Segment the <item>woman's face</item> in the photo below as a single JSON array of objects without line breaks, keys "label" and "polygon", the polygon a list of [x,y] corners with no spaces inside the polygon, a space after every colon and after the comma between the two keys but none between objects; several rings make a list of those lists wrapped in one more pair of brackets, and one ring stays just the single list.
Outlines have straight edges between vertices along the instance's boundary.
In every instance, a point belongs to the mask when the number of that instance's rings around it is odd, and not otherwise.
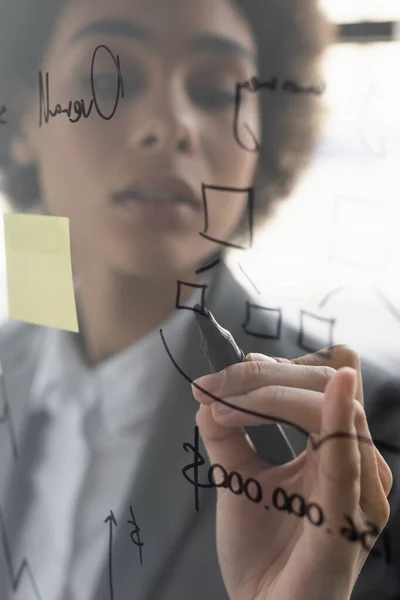
[{"label": "woman's face", "polygon": [[[202,200],[202,184],[222,187],[245,188],[252,185],[258,155],[243,150],[235,141],[233,134],[235,84],[256,74],[256,48],[250,27],[233,0],[71,0],[61,14],[51,37],[42,66],[43,83],[49,72],[49,107],[53,112],[57,104],[67,109],[70,101],[84,99],[87,111],[93,94],[90,83],[91,63],[95,48],[103,43],[119,59],[124,91],[112,119],[104,121],[93,106],[90,116],[73,124],[64,112],[39,125],[39,88],[24,119],[25,143],[38,168],[44,206],[49,214],[69,217],[73,258],[78,267],[83,260],[88,265],[100,262],[108,268],[129,274],[161,278],[193,270],[210,254],[219,248],[219,244],[202,237],[207,212],[208,235],[218,240],[227,240],[237,226],[247,206],[246,194],[207,190],[207,211]],[[117,70],[109,53],[103,48],[96,53],[94,72],[96,98],[104,115],[111,114],[117,94]],[[260,134],[258,95],[249,95],[240,113],[254,133]],[[181,204],[174,200],[192,195],[198,204]]]}]

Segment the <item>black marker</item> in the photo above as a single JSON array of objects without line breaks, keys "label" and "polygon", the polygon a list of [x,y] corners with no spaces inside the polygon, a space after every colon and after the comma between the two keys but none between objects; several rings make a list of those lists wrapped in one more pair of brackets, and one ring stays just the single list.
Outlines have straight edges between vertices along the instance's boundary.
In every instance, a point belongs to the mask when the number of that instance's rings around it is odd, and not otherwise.
[{"label": "black marker", "polygon": [[[196,304],[194,314],[201,336],[201,348],[208,361],[213,372],[218,372],[230,365],[242,362],[246,359],[243,351],[238,347],[231,333],[220,325],[210,311],[200,304]],[[275,423],[261,426],[249,426],[245,428],[260,457],[273,465],[282,464],[296,458],[296,454],[280,424]]]}]

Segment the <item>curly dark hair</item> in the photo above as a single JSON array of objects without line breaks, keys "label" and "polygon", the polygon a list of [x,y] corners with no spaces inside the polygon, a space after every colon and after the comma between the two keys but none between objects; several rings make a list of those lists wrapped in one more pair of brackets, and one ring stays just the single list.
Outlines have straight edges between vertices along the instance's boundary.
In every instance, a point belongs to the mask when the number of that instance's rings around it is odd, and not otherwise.
[{"label": "curly dark hair", "polygon": [[[38,210],[41,195],[35,166],[19,166],[10,157],[10,142],[18,127],[22,106],[18,104],[18,98],[27,97],[37,84],[37,76],[47,44],[59,13],[68,0],[0,0],[0,75],[1,103],[7,106],[8,125],[2,129],[0,139],[0,169],[2,173],[2,189],[14,210],[25,212]],[[254,228],[260,227],[272,216],[279,201],[290,194],[299,178],[310,162],[313,150],[321,132],[325,114],[321,98],[314,94],[293,94],[283,91],[268,92],[260,90],[262,119],[262,145],[259,159],[256,200],[254,211]],[[317,5],[319,0],[234,0],[240,7],[252,27],[258,47],[260,81],[276,76],[281,80],[290,79],[302,85],[321,83],[320,59],[329,45],[334,42],[337,30]],[[234,235],[240,238],[246,226],[243,220]]]}]

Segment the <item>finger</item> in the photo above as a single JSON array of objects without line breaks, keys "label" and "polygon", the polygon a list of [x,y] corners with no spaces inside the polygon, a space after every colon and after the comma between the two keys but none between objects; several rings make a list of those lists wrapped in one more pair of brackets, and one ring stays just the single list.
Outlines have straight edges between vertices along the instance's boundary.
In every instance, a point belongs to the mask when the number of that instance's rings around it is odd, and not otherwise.
[{"label": "finger", "polygon": [[379,475],[382,486],[386,496],[387,498],[393,486],[393,481],[394,481],[392,472],[388,464],[382,455],[375,446],[375,451],[377,458],[377,463]]},{"label": "finger", "polygon": [[[334,527],[339,527],[343,520],[343,514],[352,515],[359,505],[360,491],[361,464],[355,422],[355,407],[354,396],[356,384],[356,375],[353,369],[343,367],[328,383],[324,397],[324,405],[322,411],[322,421],[321,436],[330,438],[320,448],[320,459],[318,467],[318,478],[322,503],[324,511]],[[339,433],[344,437],[333,437]]]},{"label": "finger", "polygon": [[381,523],[382,515],[382,509],[386,504],[387,496],[391,486],[392,480],[390,469],[376,448],[373,442],[365,412],[361,405],[358,402],[355,407],[355,424],[358,437],[359,448],[361,463],[361,477],[360,506],[365,514],[382,528],[386,523]]},{"label": "finger", "polygon": [[246,435],[243,429],[239,427],[223,427],[214,420],[210,406],[201,405],[196,415],[196,421],[211,464],[217,463],[223,466],[228,472],[234,470],[239,470],[244,474],[249,471],[255,469],[265,469],[265,463],[260,459],[255,450],[249,443]]},{"label": "finger", "polygon": [[322,393],[283,386],[267,386],[240,396],[224,398],[224,403],[215,400],[211,405],[213,417],[221,425],[228,427],[240,426],[261,425],[272,422],[278,422],[302,429],[306,435],[313,432],[319,434],[321,427],[321,419],[324,397]]},{"label": "finger", "polygon": [[285,358],[273,357],[278,363],[286,364],[290,363],[292,364],[321,366],[325,365],[336,370],[342,367],[347,366],[355,369],[357,373],[357,385],[355,398],[364,406],[364,399],[362,379],[361,363],[360,356],[348,346],[344,344],[337,344],[309,354],[290,360]]},{"label": "finger", "polygon": [[344,344],[338,344],[322,349],[321,351],[309,354],[292,360],[291,363],[299,365],[309,365],[320,366],[325,365],[336,370],[346,366],[353,368],[356,372],[356,392],[354,397],[364,406],[364,399],[362,379],[361,362],[360,356],[348,346]]},{"label": "finger", "polygon": [[293,359],[289,359],[281,357],[272,357],[276,362],[285,364],[289,363],[294,364],[303,364],[326,365],[328,361],[332,365],[337,359],[338,348],[347,347],[344,345],[336,345],[334,346],[330,346],[314,352]]},{"label": "finger", "polygon": [[273,358],[263,354],[259,353],[250,353],[246,355],[245,360],[251,360],[256,361],[273,363],[277,363],[277,360]]},{"label": "finger", "polygon": [[202,403],[211,404],[213,398],[202,391],[210,392],[218,398],[241,395],[264,386],[283,385],[290,387],[306,389],[323,393],[328,380],[336,371],[324,366],[319,367],[311,366],[290,365],[248,360],[238,364],[231,365],[222,371],[199,378],[193,382],[192,389],[195,399]]}]

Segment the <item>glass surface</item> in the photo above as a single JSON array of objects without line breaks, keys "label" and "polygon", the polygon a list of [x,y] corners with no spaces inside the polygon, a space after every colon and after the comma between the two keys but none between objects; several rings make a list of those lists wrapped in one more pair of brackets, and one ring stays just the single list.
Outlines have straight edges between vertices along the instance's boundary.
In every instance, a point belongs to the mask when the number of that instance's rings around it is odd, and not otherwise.
[{"label": "glass surface", "polygon": [[400,19],[397,3],[279,0],[0,0],[0,133],[1,217],[0,222],[0,600],[292,600],[394,600],[400,597],[400,255],[398,183],[400,159],[399,80],[400,42],[336,44],[334,22]]}]

